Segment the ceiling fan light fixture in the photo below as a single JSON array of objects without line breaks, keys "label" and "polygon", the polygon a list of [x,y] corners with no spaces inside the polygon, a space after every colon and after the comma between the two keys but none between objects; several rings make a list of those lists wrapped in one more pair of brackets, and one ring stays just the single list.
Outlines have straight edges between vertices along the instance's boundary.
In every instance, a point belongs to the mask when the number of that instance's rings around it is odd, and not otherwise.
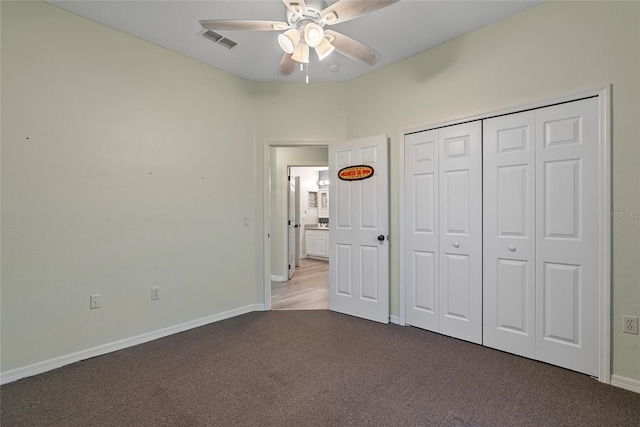
[{"label": "ceiling fan light fixture", "polygon": [[320,61],[324,59],[329,55],[335,50],[335,47],[325,38],[323,38],[323,40],[315,49],[316,52]]},{"label": "ceiling fan light fixture", "polygon": [[289,29],[283,33],[278,36],[278,42],[281,48],[287,53],[292,54],[299,43],[300,39],[300,33],[295,29]]},{"label": "ceiling fan light fixture", "polygon": [[324,39],[324,31],[321,26],[315,23],[308,23],[304,28],[303,34],[306,44],[310,47],[316,47],[321,44]]},{"label": "ceiling fan light fixture", "polygon": [[301,63],[308,63],[309,61],[309,46],[304,43],[298,43],[291,57],[294,60]]}]

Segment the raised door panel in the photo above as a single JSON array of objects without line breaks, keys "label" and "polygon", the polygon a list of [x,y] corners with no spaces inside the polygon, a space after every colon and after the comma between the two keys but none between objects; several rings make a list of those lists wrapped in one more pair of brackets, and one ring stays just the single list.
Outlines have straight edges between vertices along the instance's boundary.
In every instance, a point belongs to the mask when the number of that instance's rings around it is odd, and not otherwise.
[{"label": "raised door panel", "polygon": [[[433,252],[428,252],[415,250],[411,252],[413,258],[411,264],[412,269],[411,274],[410,297],[412,314],[407,316],[407,323],[427,329],[436,330],[437,326],[432,329],[427,325],[422,324],[416,317],[418,317],[417,313],[423,312],[431,315],[436,314],[438,289],[438,282],[436,274],[436,254]],[[434,320],[437,321],[437,315]]]},{"label": "raised door panel", "polygon": [[580,215],[581,197],[584,191],[581,187],[580,177],[583,172],[581,166],[581,159],[577,158],[568,160],[546,161],[543,166],[544,197],[543,204],[544,217],[543,219],[545,239],[580,239],[580,232],[582,228],[580,222]]},{"label": "raised door panel", "polygon": [[442,221],[445,234],[450,236],[454,235],[463,236],[469,236],[470,230],[470,218],[473,214],[470,205],[472,201],[470,195],[470,188],[471,182],[469,169],[455,170],[445,171],[442,177],[443,178],[441,187],[443,207],[443,212]]},{"label": "raised door panel", "polygon": [[483,345],[531,358],[535,357],[535,118],[535,112],[531,111],[489,119],[483,122]]},{"label": "raised door panel", "polygon": [[360,258],[359,263],[361,271],[360,272],[360,281],[359,286],[360,292],[359,296],[361,300],[366,300],[377,303],[380,297],[379,288],[380,284],[378,274],[379,270],[378,265],[378,245],[362,245],[360,248]]},{"label": "raised door panel", "polygon": [[352,202],[355,188],[348,181],[344,181],[337,179],[337,171],[344,167],[354,164],[352,159],[353,155],[352,150],[348,149],[344,149],[334,153],[334,158],[330,159],[334,161],[336,173],[330,173],[330,189],[332,189],[332,198],[335,202],[330,209],[330,214],[332,218],[330,224],[341,230],[352,230],[353,226]]},{"label": "raised door panel", "polygon": [[516,260],[498,259],[497,271],[496,290],[497,309],[495,313],[496,320],[495,324],[497,329],[517,334],[533,337],[532,331],[533,321],[528,307],[532,299],[528,289],[529,282],[528,277],[530,268],[527,261]]},{"label": "raised door panel", "polygon": [[334,266],[334,272],[331,272],[336,275],[336,288],[335,293],[342,297],[353,298],[353,285],[352,262],[352,245],[348,244],[337,244],[335,256],[332,256],[330,262],[330,268]]},{"label": "raised door panel", "polygon": [[592,375],[598,375],[599,259],[599,203],[598,199],[599,151],[599,105],[597,97],[540,109],[536,113],[536,130],[537,160],[536,181],[537,185],[536,298],[537,313],[536,336],[536,359]]},{"label": "raised door panel", "polygon": [[581,330],[580,315],[581,317],[580,297],[583,290],[584,281],[581,272],[581,265],[560,264],[548,262],[543,265],[544,272],[542,293],[543,297],[542,312],[544,329],[541,334],[547,341],[579,347],[581,343],[581,337],[585,334]]},{"label": "raised door panel", "polygon": [[439,236],[438,187],[439,180],[437,167],[438,159],[438,129],[406,135],[404,143],[404,168],[406,209],[405,214],[405,272],[406,294],[406,323],[415,326],[439,333],[439,271],[438,240]]},{"label": "raised door panel", "polygon": [[438,134],[439,162],[438,166],[439,186],[438,202],[440,222],[439,233],[439,320],[441,333],[476,343],[482,343],[482,140],[481,123],[478,121],[439,129]]},{"label": "raised door panel", "polygon": [[445,253],[443,256],[444,266],[442,273],[442,284],[446,285],[442,288],[442,305],[441,309],[444,316],[450,319],[457,319],[464,322],[471,322],[470,291],[471,282],[470,265],[470,256],[457,254]]}]

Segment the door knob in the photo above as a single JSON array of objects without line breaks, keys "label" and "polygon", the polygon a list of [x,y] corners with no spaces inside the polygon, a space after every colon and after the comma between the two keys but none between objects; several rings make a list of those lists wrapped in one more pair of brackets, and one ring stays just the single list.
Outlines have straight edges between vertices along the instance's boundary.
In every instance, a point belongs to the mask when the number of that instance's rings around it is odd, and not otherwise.
[{"label": "door knob", "polygon": [[385,236],[384,235],[380,235],[377,237],[378,241],[383,242],[385,240]]},{"label": "door knob", "polygon": [[515,252],[516,251],[516,247],[512,245],[511,245],[509,246],[508,247],[509,251]]},{"label": "door knob", "polygon": [[454,242],[453,245],[455,248],[459,248],[460,247],[460,243],[458,242]]}]

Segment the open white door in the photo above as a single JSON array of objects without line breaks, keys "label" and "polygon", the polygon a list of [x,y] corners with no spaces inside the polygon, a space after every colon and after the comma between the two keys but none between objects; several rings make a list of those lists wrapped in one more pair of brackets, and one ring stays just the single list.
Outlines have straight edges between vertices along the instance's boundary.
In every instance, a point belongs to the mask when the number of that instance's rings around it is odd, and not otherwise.
[{"label": "open white door", "polygon": [[[379,135],[329,146],[329,178],[330,184],[329,195],[330,219],[329,248],[330,268],[329,289],[329,306],[331,310],[384,323],[389,323],[389,251],[388,154],[387,135]],[[373,173],[367,179],[343,180],[338,177],[338,172],[347,166],[371,166]],[[362,173],[364,168],[356,169],[355,174]]]},{"label": "open white door", "polygon": [[296,215],[295,211],[296,205],[296,191],[295,180],[289,177],[289,186],[288,209],[288,279],[291,279],[295,272],[296,262],[296,242],[297,240],[295,223]]}]

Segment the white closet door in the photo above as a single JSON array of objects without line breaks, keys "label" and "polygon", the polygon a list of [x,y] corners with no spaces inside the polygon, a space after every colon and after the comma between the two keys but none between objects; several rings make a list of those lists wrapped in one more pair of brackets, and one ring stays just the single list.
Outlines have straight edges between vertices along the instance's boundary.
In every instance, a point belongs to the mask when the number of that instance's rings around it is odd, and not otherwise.
[{"label": "white closet door", "polygon": [[537,359],[592,375],[598,375],[598,307],[599,249],[598,228],[599,202],[598,197],[599,109],[597,97],[586,100],[563,104],[538,110],[536,124],[537,161],[536,180],[537,191],[536,292],[537,318],[536,347]]},{"label": "white closet door", "polygon": [[405,136],[405,198],[406,202],[405,223],[406,250],[405,254],[406,306],[406,323],[418,327],[439,332],[439,313],[437,309],[439,300],[438,247],[438,152],[438,130],[432,130]]},{"label": "white closet door", "polygon": [[483,345],[531,358],[535,357],[535,170],[535,112],[530,111],[484,120],[483,125],[483,265]]},{"label": "white closet door", "polygon": [[440,333],[476,343],[482,343],[482,174],[481,123],[477,121],[439,129],[439,163],[440,261],[440,294],[439,299]]}]

